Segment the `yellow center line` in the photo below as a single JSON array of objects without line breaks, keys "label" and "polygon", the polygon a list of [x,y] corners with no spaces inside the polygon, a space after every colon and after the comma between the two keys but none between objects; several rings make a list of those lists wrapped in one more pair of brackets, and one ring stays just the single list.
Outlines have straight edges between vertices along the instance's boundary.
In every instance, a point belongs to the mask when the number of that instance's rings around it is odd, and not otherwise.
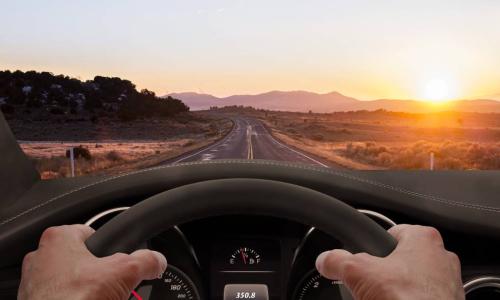
[{"label": "yellow center line", "polygon": [[250,159],[254,159],[253,150],[253,145],[251,135],[250,137]]},{"label": "yellow center line", "polygon": [[248,147],[247,154],[248,152],[247,159],[252,160],[253,158],[253,148],[251,134],[251,128],[247,128],[247,143]]}]

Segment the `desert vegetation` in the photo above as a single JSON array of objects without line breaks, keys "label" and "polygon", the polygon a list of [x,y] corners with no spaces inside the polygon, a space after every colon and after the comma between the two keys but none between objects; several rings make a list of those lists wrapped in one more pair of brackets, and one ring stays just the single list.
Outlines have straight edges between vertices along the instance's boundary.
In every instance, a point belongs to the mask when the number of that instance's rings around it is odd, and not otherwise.
[{"label": "desert vegetation", "polygon": [[73,146],[76,163],[76,175],[95,174],[114,174],[154,166],[164,162],[173,157],[213,142],[230,130],[231,122],[223,118],[188,112],[189,108],[180,100],[170,97],[157,97],[154,92],[145,89],[138,91],[132,82],[120,78],[96,76],[91,80],[84,81],[66,76],[43,72],[0,71],[0,107],[12,130],[25,152],[33,161],[44,179],[70,176],[69,148]]},{"label": "desert vegetation", "polygon": [[484,169],[500,169],[500,142],[492,143],[457,142],[447,141],[439,143],[435,142],[417,141],[419,142],[391,146],[373,142],[363,142],[347,143],[345,147],[335,150],[336,154],[341,155],[354,160],[363,162],[371,165],[394,169],[426,169],[430,168],[430,158],[431,152],[434,156],[435,164],[436,169],[457,169],[461,170]]},{"label": "desert vegetation", "polygon": [[166,119],[155,118],[123,122],[110,118],[105,118],[96,123],[88,121],[59,122],[57,118],[34,121],[8,119],[10,126],[26,154],[33,160],[37,168],[44,179],[70,176],[69,153],[69,147],[75,147],[76,169],[76,175],[99,174],[114,174],[153,166],[161,163],[173,157],[206,145],[218,139],[230,130],[232,123],[226,119],[192,113],[187,113]]},{"label": "desert vegetation", "polygon": [[230,130],[232,124],[226,120],[211,121],[207,124],[208,130],[200,134],[192,134],[172,136],[168,139],[140,141],[129,140],[117,141],[92,141],[80,142],[62,141],[20,142],[21,146],[24,151],[33,161],[42,178],[49,179],[63,177],[69,177],[71,173],[69,154],[69,147],[74,148],[75,166],[75,176],[84,175],[117,174],[159,165],[180,154],[200,148],[213,142],[220,138]]},{"label": "desert vegetation", "polygon": [[259,110],[247,107],[227,107],[223,111],[250,115],[261,119],[271,130],[275,137],[290,145],[318,156],[345,167],[355,169],[428,169],[430,165],[430,154],[434,153],[435,169],[457,169],[461,170],[480,169],[500,169],[500,113],[470,113],[460,112],[414,113],[392,112],[383,110],[339,112],[326,114],[306,113],[278,112]]},{"label": "desert vegetation", "polygon": [[132,121],[139,118],[158,117],[167,117],[189,111],[189,107],[179,100],[171,97],[163,98],[157,97],[154,92],[145,89],[137,91],[136,86],[130,81],[115,77],[96,76],[93,80],[82,81],[78,79],[62,75],[56,75],[46,72],[27,71],[29,72],[15,71],[0,71],[0,108],[7,117],[20,119],[49,118],[58,115],[60,120],[65,115],[67,119],[86,118],[94,121],[104,117],[116,117],[123,121]]},{"label": "desert vegetation", "polygon": [[181,152],[195,143],[189,139],[181,139],[183,140],[160,142],[130,142],[118,143],[114,142],[102,143],[82,143],[78,144],[70,143],[25,143],[21,145],[23,149],[30,157],[34,162],[43,179],[63,177],[69,177],[71,174],[70,161],[67,154],[69,147],[74,147],[75,155],[75,175],[100,174],[112,174],[135,169],[130,165],[141,162],[141,167],[146,167],[150,166],[155,162],[160,162],[166,159],[172,155]]}]

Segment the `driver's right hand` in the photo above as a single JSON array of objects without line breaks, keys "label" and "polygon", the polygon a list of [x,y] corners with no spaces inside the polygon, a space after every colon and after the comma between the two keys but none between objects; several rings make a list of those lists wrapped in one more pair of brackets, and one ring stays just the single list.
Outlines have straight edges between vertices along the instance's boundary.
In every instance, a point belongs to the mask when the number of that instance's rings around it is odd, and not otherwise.
[{"label": "driver's right hand", "polygon": [[316,262],[316,267],[322,276],[334,280],[341,280],[349,289],[356,300],[377,300],[400,299],[411,300],[458,299],[463,300],[465,297],[462,283],[460,262],[457,255],[446,250],[440,233],[435,228],[412,225],[398,225],[391,228],[389,232],[398,242],[396,249],[388,256],[384,258],[375,257],[365,253],[353,254],[347,251],[339,249],[326,252],[319,255]]}]

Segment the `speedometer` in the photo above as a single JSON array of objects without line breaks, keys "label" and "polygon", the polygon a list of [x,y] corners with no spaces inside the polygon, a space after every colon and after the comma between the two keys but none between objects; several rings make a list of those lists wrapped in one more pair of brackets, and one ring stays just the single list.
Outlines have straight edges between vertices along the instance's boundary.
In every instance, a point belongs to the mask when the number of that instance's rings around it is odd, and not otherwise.
[{"label": "speedometer", "polygon": [[300,282],[294,294],[293,299],[296,300],[351,300],[353,299],[346,287],[340,282],[342,281],[330,280],[321,276],[317,271],[313,270],[306,275]]},{"label": "speedometer", "polygon": [[172,300],[177,299],[196,300],[200,300],[200,295],[193,281],[183,272],[177,268],[171,265],[169,265],[164,273],[157,279],[149,282],[149,288],[145,288],[145,286],[136,290],[133,294],[130,300],[144,300],[148,299],[153,300]]}]

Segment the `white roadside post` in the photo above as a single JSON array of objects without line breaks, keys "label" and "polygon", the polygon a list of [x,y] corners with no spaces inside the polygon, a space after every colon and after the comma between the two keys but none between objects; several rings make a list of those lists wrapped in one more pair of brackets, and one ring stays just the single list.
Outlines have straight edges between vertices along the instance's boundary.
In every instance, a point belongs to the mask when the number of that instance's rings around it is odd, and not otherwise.
[{"label": "white roadside post", "polygon": [[75,170],[74,153],[74,147],[70,147],[69,151],[70,155],[71,174],[71,177],[75,177]]},{"label": "white roadside post", "polygon": [[430,152],[430,170],[433,171],[434,169],[434,152]]}]

